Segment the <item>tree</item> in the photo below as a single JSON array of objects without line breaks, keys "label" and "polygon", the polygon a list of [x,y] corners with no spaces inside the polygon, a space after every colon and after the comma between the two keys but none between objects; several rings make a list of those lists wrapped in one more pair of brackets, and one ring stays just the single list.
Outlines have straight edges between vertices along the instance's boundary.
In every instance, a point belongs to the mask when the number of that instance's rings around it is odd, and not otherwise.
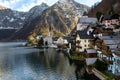
[{"label": "tree", "polygon": [[48,44],[47,40],[45,43],[46,47]]},{"label": "tree", "polygon": [[111,15],[115,13],[113,8],[112,6],[111,10],[109,10],[108,14]]},{"label": "tree", "polygon": [[44,41],[42,37],[38,42],[38,46],[40,46],[44,45]]},{"label": "tree", "polygon": [[103,13],[98,11],[96,14],[97,19],[99,20],[102,14]]}]

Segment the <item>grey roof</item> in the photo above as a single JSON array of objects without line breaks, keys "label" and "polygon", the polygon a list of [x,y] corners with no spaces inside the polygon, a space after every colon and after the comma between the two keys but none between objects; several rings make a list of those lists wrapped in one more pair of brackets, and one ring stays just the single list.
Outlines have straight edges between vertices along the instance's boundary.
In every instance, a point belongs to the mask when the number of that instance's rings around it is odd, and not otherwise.
[{"label": "grey roof", "polygon": [[105,40],[115,40],[113,39],[119,40],[120,38],[120,36],[99,36],[100,39]]},{"label": "grey roof", "polygon": [[82,16],[84,17],[79,18],[78,23],[85,23],[83,24],[87,23],[88,24],[93,23],[93,24],[97,23],[98,19],[97,21],[97,18],[90,17],[86,16]]},{"label": "grey roof", "polygon": [[109,45],[110,44],[115,44],[117,43],[113,40],[102,40],[106,43],[105,44]]},{"label": "grey roof", "polygon": [[86,49],[87,53],[92,53],[90,54],[94,53],[97,53],[96,49]]},{"label": "grey roof", "polygon": [[82,39],[93,39],[94,38],[92,34],[88,35],[87,32],[86,28],[85,30],[79,31],[77,31],[77,34],[79,34],[79,37]]},{"label": "grey roof", "polygon": [[69,36],[63,36],[62,38],[67,40],[69,42],[73,41],[73,37]]},{"label": "grey roof", "polygon": [[115,49],[119,46],[115,44],[111,44],[113,45],[106,45],[109,46],[110,49]]},{"label": "grey roof", "polygon": [[111,20],[111,15],[104,15],[103,18],[105,20]]},{"label": "grey roof", "polygon": [[119,19],[120,15],[118,14],[114,14],[110,15],[103,15],[103,19],[105,20],[118,19]]}]

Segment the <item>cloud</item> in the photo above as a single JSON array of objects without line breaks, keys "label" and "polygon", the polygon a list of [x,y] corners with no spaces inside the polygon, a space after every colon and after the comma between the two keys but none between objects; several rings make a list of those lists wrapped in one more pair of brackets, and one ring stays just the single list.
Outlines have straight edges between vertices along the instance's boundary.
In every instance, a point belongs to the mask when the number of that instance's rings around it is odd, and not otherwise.
[{"label": "cloud", "polygon": [[[46,3],[51,6],[52,5],[58,1],[59,0],[0,0],[0,5],[2,5],[2,6],[10,8],[14,10],[22,11],[26,12],[24,11],[30,11],[28,10],[35,6],[38,5],[39,5],[43,2]],[[74,0],[80,3],[85,4],[89,6],[90,6],[97,2],[102,1],[100,0]]]},{"label": "cloud", "polygon": [[76,0],[79,2],[86,5],[91,6],[95,4],[97,2],[103,1],[101,0]]},{"label": "cloud", "polygon": [[0,5],[4,6],[9,8],[14,6],[14,5],[20,1],[21,0],[0,0]]},{"label": "cloud", "polygon": [[46,0],[47,4],[50,6],[57,2],[59,0]]},{"label": "cloud", "polygon": [[15,10],[22,11],[28,11],[33,7],[37,5],[39,5],[43,2],[46,3],[46,1],[44,0],[29,0],[29,3],[22,5],[21,5],[20,9],[19,7]]},{"label": "cloud", "polygon": [[22,11],[27,11],[36,5],[40,5],[42,2],[46,3],[46,0],[0,0],[0,5],[10,8],[15,10]]}]

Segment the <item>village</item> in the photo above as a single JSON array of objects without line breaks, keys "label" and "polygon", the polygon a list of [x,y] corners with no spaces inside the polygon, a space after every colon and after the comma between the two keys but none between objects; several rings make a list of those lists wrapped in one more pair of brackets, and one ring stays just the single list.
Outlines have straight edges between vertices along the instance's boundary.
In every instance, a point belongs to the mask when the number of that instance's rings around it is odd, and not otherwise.
[{"label": "village", "polygon": [[102,80],[107,79],[105,80],[110,80],[115,78],[116,77],[120,76],[120,16],[117,14],[113,14],[109,15],[101,15],[101,16],[99,20],[96,18],[85,16],[80,17],[77,24],[75,30],[70,34],[71,35],[52,38],[52,31],[50,27],[48,31],[49,32],[48,36],[42,36],[40,35],[35,37],[35,39],[32,37],[30,37],[28,42],[26,45],[28,46],[32,46],[42,48],[55,48],[58,50],[65,50],[68,52],[68,56],[72,59],[76,60],[85,61],[87,70],[90,74],[93,73]]}]

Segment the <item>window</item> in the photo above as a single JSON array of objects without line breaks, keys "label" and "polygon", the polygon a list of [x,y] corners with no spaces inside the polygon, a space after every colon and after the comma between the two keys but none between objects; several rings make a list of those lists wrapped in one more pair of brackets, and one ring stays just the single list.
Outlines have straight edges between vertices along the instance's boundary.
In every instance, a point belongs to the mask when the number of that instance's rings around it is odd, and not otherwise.
[{"label": "window", "polygon": [[85,45],[84,45],[85,47],[87,46]]},{"label": "window", "polygon": [[85,41],[86,43],[86,40]]}]

